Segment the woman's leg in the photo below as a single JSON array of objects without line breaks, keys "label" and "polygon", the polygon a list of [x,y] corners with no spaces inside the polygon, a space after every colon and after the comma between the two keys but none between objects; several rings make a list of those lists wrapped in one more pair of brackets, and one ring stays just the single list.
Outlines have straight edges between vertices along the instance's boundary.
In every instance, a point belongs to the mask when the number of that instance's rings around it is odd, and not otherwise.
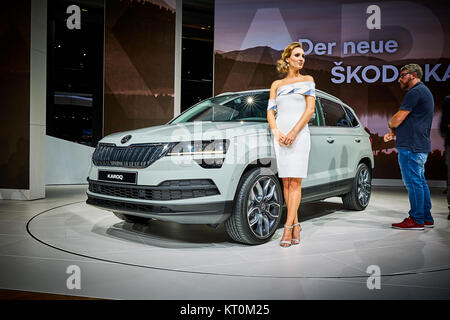
[{"label": "woman's leg", "polygon": [[[291,178],[290,183],[289,194],[290,200],[289,198],[289,203],[290,207],[289,208],[292,220],[292,224],[298,224],[298,211],[301,200],[301,186],[302,178]],[[300,240],[300,233],[301,229],[300,225],[295,225],[292,231],[293,235],[292,238],[298,241]]]},{"label": "woman's leg", "polygon": [[[283,194],[287,209],[289,208],[289,188],[290,178],[282,178],[283,184]],[[281,241],[291,241],[292,237],[292,228],[284,228],[283,235]],[[288,224],[286,219],[286,221],[285,225],[290,226],[293,224]],[[290,246],[286,244],[284,244],[281,245],[284,246]]]},{"label": "woman's leg", "polygon": [[288,213],[287,217],[286,224],[291,225],[296,221],[298,222],[298,218],[297,214],[299,205],[300,204],[301,194],[301,183],[302,179],[300,178],[290,178],[289,187],[289,191],[288,209]]},{"label": "woman's leg", "polygon": [[283,184],[283,194],[286,205],[286,208],[288,208],[289,196],[289,188],[290,178],[282,178]]}]

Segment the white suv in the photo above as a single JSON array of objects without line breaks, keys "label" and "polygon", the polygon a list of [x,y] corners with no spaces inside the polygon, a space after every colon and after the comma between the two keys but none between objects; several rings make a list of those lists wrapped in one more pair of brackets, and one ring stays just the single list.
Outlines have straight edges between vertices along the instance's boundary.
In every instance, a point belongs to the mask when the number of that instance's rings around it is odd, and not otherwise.
[{"label": "white suv", "polygon": [[[100,141],[93,155],[88,181],[87,203],[111,211],[127,222],[142,222],[152,219],[189,224],[206,224],[214,226],[224,221],[229,236],[236,241],[249,244],[259,244],[268,241],[279,226],[284,205],[281,180],[278,176],[272,136],[266,118],[269,90],[257,90],[222,94],[198,103],[164,125],[108,135]],[[363,128],[353,110],[337,98],[317,89],[316,110],[309,123],[311,138],[311,146],[308,176],[302,183],[302,202],[314,201],[334,196],[342,197],[345,209],[364,210],[368,205],[371,193],[371,179],[374,162],[369,135]]]}]

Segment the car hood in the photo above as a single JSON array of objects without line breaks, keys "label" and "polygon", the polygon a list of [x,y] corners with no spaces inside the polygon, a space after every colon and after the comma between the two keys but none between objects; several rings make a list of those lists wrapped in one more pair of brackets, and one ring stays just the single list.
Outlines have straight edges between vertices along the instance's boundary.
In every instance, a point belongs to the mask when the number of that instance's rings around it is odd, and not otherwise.
[{"label": "car hood", "polygon": [[[266,134],[270,133],[268,123],[264,122],[221,122],[200,121],[196,122],[191,122],[175,124],[169,124],[133,130],[111,134],[103,138],[100,143],[113,143],[117,145],[124,146],[142,143],[169,142],[187,141],[196,140],[204,140],[225,139],[245,135]],[[128,135],[132,137],[125,143],[121,143],[121,139]]]}]

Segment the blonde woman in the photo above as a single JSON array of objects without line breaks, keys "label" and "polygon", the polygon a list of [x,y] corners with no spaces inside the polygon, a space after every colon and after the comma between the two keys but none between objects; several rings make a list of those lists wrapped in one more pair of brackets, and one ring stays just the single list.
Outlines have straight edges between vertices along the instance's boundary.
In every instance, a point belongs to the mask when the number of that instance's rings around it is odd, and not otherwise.
[{"label": "blonde woman", "polygon": [[278,176],[283,180],[283,193],[287,208],[287,216],[281,241],[279,246],[286,247],[300,243],[300,235],[301,227],[298,221],[298,210],[301,198],[301,180],[307,176],[310,146],[310,135],[308,123],[315,110],[315,86],[314,79],[310,76],[301,74],[300,70],[304,67],[305,59],[304,50],[299,42],[293,42],[285,48],[281,58],[277,63],[277,70],[286,76],[282,79],[274,81],[271,86],[267,115],[267,119],[274,137],[274,145],[277,161]]}]

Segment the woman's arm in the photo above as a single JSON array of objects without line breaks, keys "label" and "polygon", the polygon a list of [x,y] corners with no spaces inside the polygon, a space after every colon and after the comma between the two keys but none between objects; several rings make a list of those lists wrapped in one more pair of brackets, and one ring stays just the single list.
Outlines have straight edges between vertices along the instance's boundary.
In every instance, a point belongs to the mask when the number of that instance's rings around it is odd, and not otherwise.
[{"label": "woman's arm", "polygon": [[[271,109],[268,108],[267,113],[267,120],[272,133],[276,139],[280,144],[280,145],[284,145],[284,143],[285,135],[278,130],[275,118],[275,110]],[[277,80],[272,83],[270,90],[269,103],[270,104],[271,104],[275,103],[276,97],[276,91],[278,87],[279,81],[280,80]]]},{"label": "woman's arm", "polygon": [[[267,112],[267,120],[269,124],[269,126],[272,132],[277,129],[277,127],[275,117],[275,110],[271,109],[268,109]],[[269,105],[272,100],[274,102],[276,98],[277,82],[279,81],[274,81],[271,86],[270,90],[269,103]]]}]

